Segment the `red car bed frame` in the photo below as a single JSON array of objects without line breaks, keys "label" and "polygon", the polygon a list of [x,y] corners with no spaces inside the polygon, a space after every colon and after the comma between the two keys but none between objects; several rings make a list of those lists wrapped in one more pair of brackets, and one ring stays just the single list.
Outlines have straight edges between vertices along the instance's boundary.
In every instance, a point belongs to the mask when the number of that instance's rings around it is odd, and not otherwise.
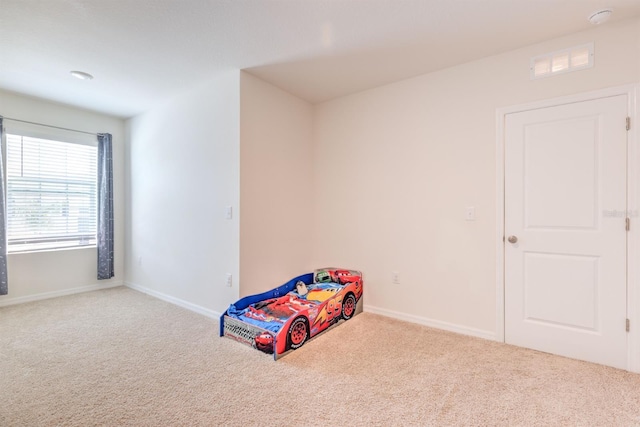
[{"label": "red car bed frame", "polygon": [[[279,287],[263,293],[245,297],[232,304],[220,317],[220,336],[225,336],[269,354],[273,354],[275,360],[292,350],[299,348],[306,342],[338,324],[349,319],[363,311],[363,286],[362,275],[359,271],[337,268],[324,268],[294,278]],[[304,283],[303,292],[295,286],[300,282]]]}]

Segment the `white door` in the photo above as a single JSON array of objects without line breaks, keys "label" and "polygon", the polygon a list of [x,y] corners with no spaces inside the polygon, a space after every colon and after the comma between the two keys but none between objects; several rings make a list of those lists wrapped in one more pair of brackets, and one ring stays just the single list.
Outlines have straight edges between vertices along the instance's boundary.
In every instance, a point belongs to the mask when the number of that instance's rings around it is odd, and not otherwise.
[{"label": "white door", "polygon": [[626,94],[509,114],[505,118],[505,290],[505,339],[507,343],[574,358],[627,369],[626,306],[626,259],[627,141],[626,118],[628,114]]}]

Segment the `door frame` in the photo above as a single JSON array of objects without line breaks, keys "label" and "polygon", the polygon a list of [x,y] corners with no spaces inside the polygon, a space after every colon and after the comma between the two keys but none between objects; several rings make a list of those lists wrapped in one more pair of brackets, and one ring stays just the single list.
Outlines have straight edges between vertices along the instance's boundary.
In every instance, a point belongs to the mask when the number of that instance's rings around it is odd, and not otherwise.
[{"label": "door frame", "polygon": [[[631,221],[627,242],[627,317],[630,322],[630,330],[627,336],[627,371],[640,373],[640,200],[640,151],[637,129],[640,125],[637,102],[640,85],[631,84],[599,90],[500,108],[496,109],[496,240],[496,341],[505,342],[505,202],[505,118],[509,114],[622,95],[627,95],[629,114],[631,124],[627,140],[627,204]],[[638,260],[635,264],[630,260]]]}]

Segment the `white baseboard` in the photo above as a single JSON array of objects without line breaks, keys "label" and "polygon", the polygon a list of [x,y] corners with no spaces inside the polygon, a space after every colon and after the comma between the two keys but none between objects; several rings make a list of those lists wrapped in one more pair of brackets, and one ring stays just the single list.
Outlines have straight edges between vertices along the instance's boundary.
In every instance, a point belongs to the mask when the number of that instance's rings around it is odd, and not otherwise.
[{"label": "white baseboard", "polygon": [[367,305],[364,306],[364,311],[367,312],[397,319],[430,327],[460,334],[496,341],[497,337],[495,332],[477,329],[423,317],[399,312]]},{"label": "white baseboard", "polygon": [[199,314],[218,320],[221,315],[221,313],[189,302],[163,293],[150,289],[146,287],[129,282],[124,282],[125,286],[132,289],[149,295],[159,299],[181,307]]},{"label": "white baseboard", "polygon": [[42,293],[20,297],[8,298],[0,297],[0,307],[25,303],[53,298],[75,294],[117,287],[123,285],[123,281],[117,281],[113,282],[110,282],[106,284],[94,284],[56,291]]},{"label": "white baseboard", "polygon": [[[129,282],[116,281],[105,284],[96,284],[56,291],[37,294],[22,297],[8,298],[0,298],[0,307],[42,300],[85,292],[93,291],[121,286],[125,286],[132,289],[146,294],[194,312],[216,320],[220,318],[221,313],[157,291]],[[366,304],[363,311],[434,328],[461,334],[495,341],[497,338],[494,332],[477,329],[441,321],[372,306]]]},{"label": "white baseboard", "polygon": [[[496,334],[493,332],[462,326],[440,321],[403,313],[371,306],[364,305],[364,311],[430,327],[470,336],[496,341]],[[151,289],[129,282],[124,282],[125,286],[189,310],[203,315],[210,318],[220,319],[221,313]]]}]

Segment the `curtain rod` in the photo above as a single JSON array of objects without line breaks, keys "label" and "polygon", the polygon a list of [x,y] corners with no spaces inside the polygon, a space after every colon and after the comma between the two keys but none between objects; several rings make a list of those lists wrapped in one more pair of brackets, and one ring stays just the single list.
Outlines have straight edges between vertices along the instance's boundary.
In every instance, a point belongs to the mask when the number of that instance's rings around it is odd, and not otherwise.
[{"label": "curtain rod", "polygon": [[80,133],[89,135],[98,136],[98,134],[89,132],[83,131],[67,128],[55,126],[34,122],[0,116],[0,118],[7,120],[30,124],[34,125],[47,127],[62,130]]}]

